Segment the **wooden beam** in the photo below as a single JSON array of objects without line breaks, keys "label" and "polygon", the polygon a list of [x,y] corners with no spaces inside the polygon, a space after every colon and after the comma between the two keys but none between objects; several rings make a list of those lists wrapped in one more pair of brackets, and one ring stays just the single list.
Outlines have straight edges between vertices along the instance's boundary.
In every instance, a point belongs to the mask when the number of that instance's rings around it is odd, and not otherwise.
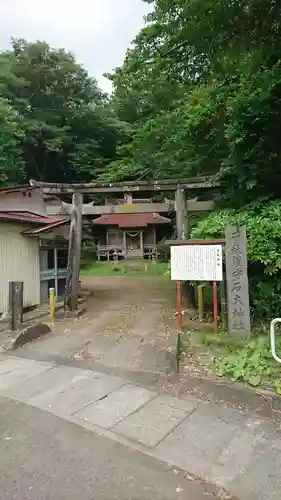
[{"label": "wooden beam", "polygon": [[33,186],[42,188],[45,194],[70,194],[76,191],[86,194],[105,193],[128,193],[146,191],[146,192],[175,191],[180,187],[183,189],[197,189],[212,188],[220,185],[220,182],[213,176],[209,177],[202,177],[179,180],[175,180],[171,179],[155,181],[135,181],[115,183],[105,183],[97,182],[89,184],[72,184],[50,183],[39,182],[34,180],[30,180],[30,184]]},{"label": "wooden beam", "polygon": [[166,213],[175,211],[174,201],[169,203],[138,203],[114,205],[105,205],[101,206],[90,204],[83,204],[83,215],[92,215],[117,214],[142,213]]},{"label": "wooden beam", "polygon": [[212,240],[166,240],[164,244],[168,246],[190,245],[225,245],[225,239],[214,239]]},{"label": "wooden beam", "polygon": [[186,204],[186,208],[187,212],[193,212],[210,211],[214,210],[215,206],[215,205],[214,201],[201,201],[187,200]]},{"label": "wooden beam", "polygon": [[[114,205],[106,204],[108,205],[103,205],[83,204],[82,211],[82,215],[102,215],[114,213],[114,214],[133,213],[167,213],[175,211],[175,202],[173,201],[163,203],[138,203]],[[186,203],[186,208],[187,212],[191,212],[212,211],[214,208],[214,201],[202,201],[188,200]],[[55,212],[55,207],[52,207],[51,214],[56,215],[71,214],[72,209],[72,205],[63,202],[62,207],[58,206],[57,212]]]}]

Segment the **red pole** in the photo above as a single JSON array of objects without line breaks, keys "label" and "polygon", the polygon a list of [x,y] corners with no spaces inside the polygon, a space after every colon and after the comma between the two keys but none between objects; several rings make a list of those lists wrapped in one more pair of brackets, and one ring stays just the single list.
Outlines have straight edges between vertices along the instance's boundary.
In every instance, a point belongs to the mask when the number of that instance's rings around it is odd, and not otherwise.
[{"label": "red pole", "polygon": [[217,286],[217,282],[215,281],[213,281],[213,313],[214,329],[216,333],[218,330],[218,303]]},{"label": "red pole", "polygon": [[181,281],[177,281],[177,304],[178,322],[177,343],[177,373],[179,373],[180,362],[181,350],[181,341],[182,321],[182,296]]},{"label": "red pole", "polygon": [[180,333],[182,329],[182,296],[181,285],[181,281],[177,281],[177,302],[178,320],[178,334],[180,337]]}]

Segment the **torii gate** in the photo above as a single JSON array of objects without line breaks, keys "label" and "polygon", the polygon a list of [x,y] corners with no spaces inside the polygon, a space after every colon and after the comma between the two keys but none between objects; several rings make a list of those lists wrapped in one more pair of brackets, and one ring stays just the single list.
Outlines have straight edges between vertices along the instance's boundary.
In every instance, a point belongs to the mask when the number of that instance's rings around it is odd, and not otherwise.
[{"label": "torii gate", "polygon": [[[186,192],[215,188],[221,184],[215,177],[197,177],[180,180],[171,179],[152,181],[136,181],[112,183],[97,182],[88,184],[74,184],[48,183],[30,180],[32,186],[40,187],[45,194],[63,195],[68,194],[72,195],[72,205],[64,203],[63,208],[66,213],[70,213],[71,217],[68,259],[68,271],[65,296],[65,307],[75,310],[77,306],[79,287],[82,223],[82,215],[90,215],[112,213],[134,213],[139,212],[156,213],[176,211],[176,218],[177,236],[178,240],[185,240],[187,229],[187,212],[211,211],[214,207],[214,201],[186,200]],[[83,204],[83,195],[113,194],[114,193],[123,193],[128,201],[122,205],[110,205],[99,206],[92,204]],[[152,193],[170,191],[175,192],[175,200],[162,203],[128,203],[132,197],[132,193],[148,192]]]}]

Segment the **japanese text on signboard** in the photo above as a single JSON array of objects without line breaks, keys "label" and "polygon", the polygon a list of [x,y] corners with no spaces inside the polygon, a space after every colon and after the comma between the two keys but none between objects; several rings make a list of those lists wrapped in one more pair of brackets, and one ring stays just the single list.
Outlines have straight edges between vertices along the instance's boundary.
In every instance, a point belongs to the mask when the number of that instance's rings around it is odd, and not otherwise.
[{"label": "japanese text on signboard", "polygon": [[221,281],[223,276],[222,267],[222,249],[221,245],[184,245],[180,246],[171,247],[171,279],[181,281]]},{"label": "japanese text on signboard", "polygon": [[245,228],[232,226],[228,228],[226,236],[226,264],[227,278],[228,300],[228,318],[230,331],[239,333],[240,332],[248,332],[250,328],[249,297],[248,290],[247,265],[246,242],[246,233]]}]

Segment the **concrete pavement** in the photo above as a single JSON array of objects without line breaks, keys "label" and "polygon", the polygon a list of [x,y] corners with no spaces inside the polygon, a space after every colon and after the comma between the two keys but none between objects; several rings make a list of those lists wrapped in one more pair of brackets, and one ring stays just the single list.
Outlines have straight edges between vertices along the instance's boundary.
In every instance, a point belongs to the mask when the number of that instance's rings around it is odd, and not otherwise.
[{"label": "concrete pavement", "polygon": [[52,363],[14,357],[2,356],[0,363],[0,396],[18,401],[40,409],[115,441],[202,478],[209,483],[213,483],[241,500],[276,500],[280,498],[281,436],[278,429],[270,419],[264,418],[250,411],[240,411],[217,404],[203,401],[187,395],[182,399],[159,393],[152,387],[143,387],[116,376],[82,369],[71,366],[59,366]]},{"label": "concrete pavement", "polygon": [[[156,460],[137,452],[133,452],[116,442],[103,437],[74,424],[31,406],[4,398],[0,398],[0,427],[1,431],[0,476],[0,500],[91,500],[95,499],[114,500],[204,500],[213,492],[198,482],[190,480],[181,472],[174,473],[172,469]],[[220,500],[216,496],[214,500]]]}]

